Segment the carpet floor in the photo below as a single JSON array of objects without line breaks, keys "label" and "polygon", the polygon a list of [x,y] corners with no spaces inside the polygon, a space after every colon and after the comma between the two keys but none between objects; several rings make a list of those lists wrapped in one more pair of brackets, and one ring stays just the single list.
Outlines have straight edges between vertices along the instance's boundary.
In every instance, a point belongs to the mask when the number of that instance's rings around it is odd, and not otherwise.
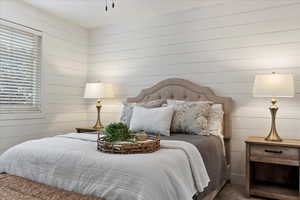
[{"label": "carpet floor", "polygon": [[215,200],[251,200],[265,200],[262,198],[256,198],[252,197],[250,198],[246,198],[245,195],[244,187],[240,185],[227,184],[219,194]]}]

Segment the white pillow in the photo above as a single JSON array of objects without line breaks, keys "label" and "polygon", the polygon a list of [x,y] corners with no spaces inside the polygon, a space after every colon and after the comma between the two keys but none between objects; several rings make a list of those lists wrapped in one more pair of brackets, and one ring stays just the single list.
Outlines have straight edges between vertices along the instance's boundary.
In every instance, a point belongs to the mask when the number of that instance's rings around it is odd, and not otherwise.
[{"label": "white pillow", "polygon": [[123,102],[123,107],[120,119],[120,121],[126,124],[127,124],[128,128],[130,125],[130,121],[131,119],[134,106],[139,106],[147,108],[152,108],[161,107],[165,102],[165,100],[154,100],[152,101],[136,103],[131,103]]},{"label": "white pillow", "polygon": [[144,108],[139,106],[135,106],[133,110],[132,119],[131,117],[130,126],[130,130],[135,131],[133,132],[140,131],[144,131],[152,133],[159,133],[162,135],[170,136],[170,130],[171,122],[174,110],[173,107],[164,107],[154,108],[148,109],[150,108]]}]

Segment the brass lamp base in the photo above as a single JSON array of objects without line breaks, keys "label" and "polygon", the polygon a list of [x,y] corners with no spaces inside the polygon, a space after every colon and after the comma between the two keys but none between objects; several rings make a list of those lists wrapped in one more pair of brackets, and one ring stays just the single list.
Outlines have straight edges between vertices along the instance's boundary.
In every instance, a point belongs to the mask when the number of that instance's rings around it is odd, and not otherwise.
[{"label": "brass lamp base", "polygon": [[98,120],[95,125],[92,127],[95,129],[100,130],[104,129],[104,127],[101,123],[101,121],[99,124]]},{"label": "brass lamp base", "polygon": [[101,102],[100,98],[99,100],[98,98],[96,106],[97,110],[97,119],[96,124],[92,127],[95,129],[100,130],[104,129],[104,127],[101,122],[100,112],[102,107]]},{"label": "brass lamp base", "polygon": [[272,104],[269,109],[271,113],[272,117],[272,122],[271,129],[269,134],[265,139],[265,140],[270,141],[274,141],[279,142],[283,140],[280,138],[276,129],[276,122],[275,124],[276,118],[276,114],[278,110],[279,109],[277,105],[276,106],[277,101],[274,97],[271,102],[272,102]]},{"label": "brass lamp base", "polygon": [[278,134],[277,132],[271,131],[267,137],[266,136],[265,140],[270,141],[274,141],[281,142],[282,140]]}]

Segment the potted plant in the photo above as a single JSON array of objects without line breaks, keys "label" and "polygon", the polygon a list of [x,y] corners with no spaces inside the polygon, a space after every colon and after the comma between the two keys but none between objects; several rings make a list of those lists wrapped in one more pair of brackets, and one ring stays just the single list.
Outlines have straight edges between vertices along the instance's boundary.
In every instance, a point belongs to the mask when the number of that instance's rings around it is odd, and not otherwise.
[{"label": "potted plant", "polygon": [[134,134],[131,132],[126,124],[120,122],[118,123],[112,123],[107,126],[106,127],[104,133],[104,141],[112,143],[115,142],[127,141],[128,142],[134,142]]}]

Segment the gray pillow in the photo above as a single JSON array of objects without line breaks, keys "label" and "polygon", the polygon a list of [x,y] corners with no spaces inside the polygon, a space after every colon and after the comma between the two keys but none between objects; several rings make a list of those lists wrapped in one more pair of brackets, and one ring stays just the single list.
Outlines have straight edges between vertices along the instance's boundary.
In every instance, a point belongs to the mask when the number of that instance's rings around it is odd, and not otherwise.
[{"label": "gray pillow", "polygon": [[121,114],[120,121],[126,124],[127,124],[128,128],[130,126],[130,122],[132,117],[133,109],[136,106],[138,106],[146,108],[153,108],[160,107],[167,102],[164,100],[154,100],[152,101],[136,103],[131,103],[123,102],[123,109]]}]

